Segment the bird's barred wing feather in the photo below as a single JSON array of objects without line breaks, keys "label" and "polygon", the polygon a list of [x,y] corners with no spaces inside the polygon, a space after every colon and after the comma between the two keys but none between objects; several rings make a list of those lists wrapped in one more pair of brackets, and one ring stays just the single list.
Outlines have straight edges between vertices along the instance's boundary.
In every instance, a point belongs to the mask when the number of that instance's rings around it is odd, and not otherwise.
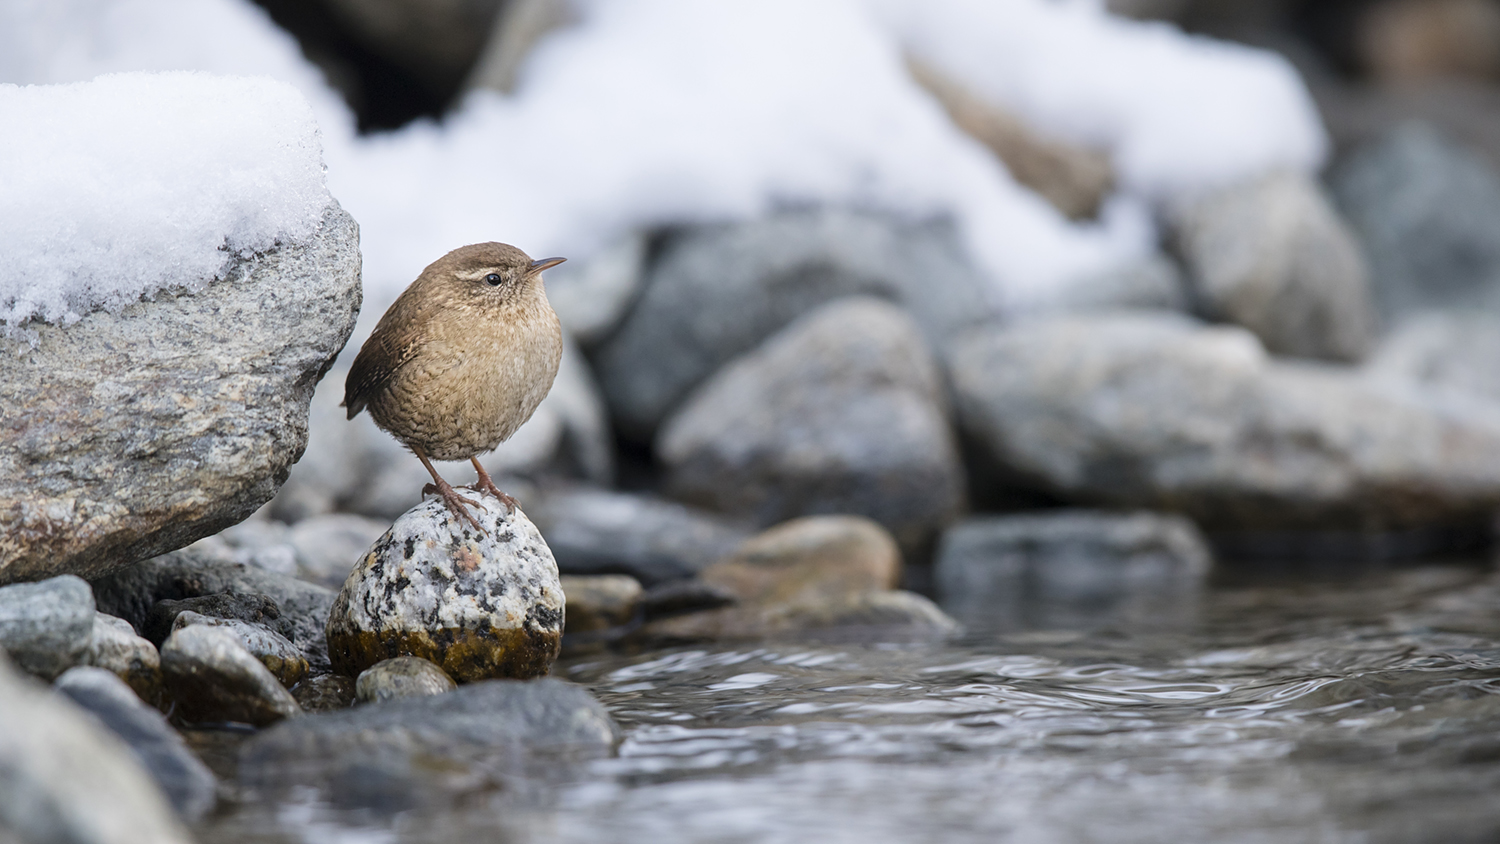
[{"label": "bird's barred wing feather", "polygon": [[344,405],[347,409],[347,418],[352,419],[365,408],[370,399],[380,391],[400,368],[414,357],[419,346],[416,338],[409,335],[402,336],[380,331],[378,325],[377,330],[361,349],[354,362],[346,379]]}]

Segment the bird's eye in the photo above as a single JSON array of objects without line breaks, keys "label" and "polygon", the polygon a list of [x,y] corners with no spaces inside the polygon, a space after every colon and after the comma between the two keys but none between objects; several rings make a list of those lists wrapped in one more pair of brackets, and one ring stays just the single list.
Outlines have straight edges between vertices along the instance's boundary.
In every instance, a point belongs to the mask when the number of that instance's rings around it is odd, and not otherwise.
[{"label": "bird's eye", "polygon": [[490,286],[497,286],[501,284],[502,280],[501,276],[494,273],[489,273],[484,279]]}]

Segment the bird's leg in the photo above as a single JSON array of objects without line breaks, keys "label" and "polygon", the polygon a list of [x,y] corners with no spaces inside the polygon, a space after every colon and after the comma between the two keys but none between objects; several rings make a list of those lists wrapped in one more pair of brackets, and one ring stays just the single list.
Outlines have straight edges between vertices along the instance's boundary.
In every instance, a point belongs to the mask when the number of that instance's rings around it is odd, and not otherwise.
[{"label": "bird's leg", "polygon": [[434,491],[441,497],[449,510],[468,522],[482,534],[487,533],[476,519],[465,509],[464,504],[480,507],[479,502],[460,496],[437,472],[421,447],[413,444],[410,447],[434,479],[435,484],[426,485],[423,490],[424,495]]},{"label": "bird's leg", "polygon": [[518,505],[516,499],[496,487],[491,478],[476,457],[470,457],[471,461],[478,475],[478,481],[469,488],[479,492],[488,493],[495,496],[506,505],[509,513],[514,513]]}]

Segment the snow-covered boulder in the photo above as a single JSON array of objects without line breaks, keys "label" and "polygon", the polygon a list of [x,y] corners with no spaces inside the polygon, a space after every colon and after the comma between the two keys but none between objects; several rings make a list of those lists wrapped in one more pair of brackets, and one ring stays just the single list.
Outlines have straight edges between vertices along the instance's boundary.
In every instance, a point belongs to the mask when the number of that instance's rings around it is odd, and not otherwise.
[{"label": "snow-covered boulder", "polygon": [[316,122],[295,89],[266,79],[233,79],[194,74],[128,74],[69,86],[0,87],[0,209],[0,332],[8,339],[0,357],[0,571],[0,583],[74,572],[88,579],[193,542],[247,517],[275,494],[307,440],[307,407],[315,385],[350,336],[361,299],[358,228],[324,186]]}]

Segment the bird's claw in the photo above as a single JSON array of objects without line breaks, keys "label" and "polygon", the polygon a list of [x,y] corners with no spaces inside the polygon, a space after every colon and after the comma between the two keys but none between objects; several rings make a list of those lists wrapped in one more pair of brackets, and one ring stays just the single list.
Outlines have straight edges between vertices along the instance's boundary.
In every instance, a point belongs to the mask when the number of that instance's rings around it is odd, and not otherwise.
[{"label": "bird's claw", "polygon": [[477,492],[491,494],[505,504],[509,513],[513,514],[518,506],[517,500],[513,497],[497,488],[490,479],[486,477],[477,481],[467,488]]},{"label": "bird's claw", "polygon": [[436,494],[440,496],[449,510],[473,526],[480,534],[488,533],[465,507],[466,504],[479,508],[483,507],[479,502],[459,495],[452,486],[445,484],[440,485],[428,483],[423,489],[423,495]]}]

